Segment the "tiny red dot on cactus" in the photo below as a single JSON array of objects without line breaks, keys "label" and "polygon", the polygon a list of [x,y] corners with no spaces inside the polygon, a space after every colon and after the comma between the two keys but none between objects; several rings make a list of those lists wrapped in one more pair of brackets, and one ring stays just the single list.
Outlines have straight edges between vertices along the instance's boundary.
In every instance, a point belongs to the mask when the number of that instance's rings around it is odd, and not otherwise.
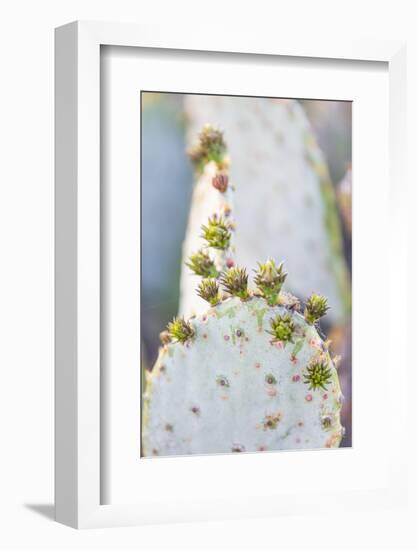
[{"label": "tiny red dot on cactus", "polygon": [[283,349],[284,345],[285,344],[281,341],[272,341],[272,344],[278,349]]},{"label": "tiny red dot on cactus", "polygon": [[310,394],[308,394],[305,396],[305,400],[309,402],[311,402],[313,398],[314,397]]},{"label": "tiny red dot on cactus", "polygon": [[321,341],[313,338],[309,341],[309,345],[314,348],[317,349],[321,350]]},{"label": "tiny red dot on cactus", "polygon": [[324,400],[328,399],[328,394],[324,394],[323,397]]},{"label": "tiny red dot on cactus", "polygon": [[298,361],[297,357],[293,355],[290,358],[290,362],[295,365]]},{"label": "tiny red dot on cactus", "polygon": [[292,377],[292,381],[294,382],[298,382],[300,380],[300,376],[299,375],[295,375]]},{"label": "tiny red dot on cactus", "polygon": [[259,369],[260,367],[261,369],[261,365],[258,361],[256,364],[255,362],[255,368]]},{"label": "tiny red dot on cactus", "polygon": [[228,335],[224,335],[224,339],[225,341],[229,341],[230,340],[230,336]]},{"label": "tiny red dot on cactus", "polygon": [[235,263],[233,259],[230,258],[226,260],[226,266],[229,268],[234,267]]}]

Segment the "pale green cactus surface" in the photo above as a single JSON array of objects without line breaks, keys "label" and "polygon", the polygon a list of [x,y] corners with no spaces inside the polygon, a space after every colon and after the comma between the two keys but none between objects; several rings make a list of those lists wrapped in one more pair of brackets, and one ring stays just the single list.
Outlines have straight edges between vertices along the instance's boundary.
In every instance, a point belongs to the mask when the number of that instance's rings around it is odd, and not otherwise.
[{"label": "pale green cactus surface", "polygon": [[[338,447],[344,431],[339,421],[342,398],[336,369],[329,353],[327,345],[320,337],[314,325],[309,325],[299,312],[280,306],[269,306],[263,298],[253,296],[245,301],[232,296],[209,310],[206,314],[189,320],[195,334],[184,343],[172,342],[161,347],[155,367],[148,377],[144,397],[143,456],[158,456],[263,451]],[[294,324],[293,342],[276,341],[271,333],[271,322],[276,315],[290,315]],[[328,370],[321,387],[308,372],[318,363]]]}]

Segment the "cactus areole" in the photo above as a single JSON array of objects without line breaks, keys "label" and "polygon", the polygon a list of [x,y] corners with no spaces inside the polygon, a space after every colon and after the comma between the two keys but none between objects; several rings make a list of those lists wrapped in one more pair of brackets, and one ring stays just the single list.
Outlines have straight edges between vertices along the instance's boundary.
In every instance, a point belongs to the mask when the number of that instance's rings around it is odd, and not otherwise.
[{"label": "cactus areole", "polygon": [[[227,232],[222,231],[207,240],[206,248],[187,261],[195,273],[204,277],[196,292],[207,302],[206,311],[190,319],[178,318],[173,320],[162,335],[158,358],[151,373],[147,373],[143,395],[142,434],[142,456],[160,456],[288,450],[338,447],[344,432],[340,422],[340,412],[343,400],[335,364],[330,353],[328,343],[321,338],[316,326],[318,320],[329,309],[324,296],[312,294],[302,313],[298,299],[280,290],[287,274],[272,259],[261,265],[254,279],[257,289],[249,289],[246,269],[225,265],[221,273],[214,270],[209,254],[220,245],[228,247]],[[206,140],[211,147],[214,142],[216,154],[226,154],[222,135],[206,126],[201,137],[203,143],[196,147],[199,171],[203,168],[208,153],[203,146]],[[218,184],[217,193],[224,193],[224,185]],[[202,231],[210,227],[208,221]]]}]

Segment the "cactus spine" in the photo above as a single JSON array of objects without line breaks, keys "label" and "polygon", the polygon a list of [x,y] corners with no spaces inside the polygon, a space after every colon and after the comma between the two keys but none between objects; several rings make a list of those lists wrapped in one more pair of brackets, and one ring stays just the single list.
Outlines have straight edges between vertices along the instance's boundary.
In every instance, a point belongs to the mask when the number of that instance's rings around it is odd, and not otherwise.
[{"label": "cactus spine", "polygon": [[[330,353],[328,342],[323,341],[317,329],[317,322],[328,310],[327,299],[320,295],[311,294],[302,313],[299,300],[281,289],[286,277],[283,266],[270,259],[259,265],[254,277],[256,288],[250,288],[248,274],[245,268],[228,264],[232,231],[222,215],[209,211],[207,224],[197,230],[207,243],[189,258],[187,265],[200,279],[196,293],[204,306],[201,312],[188,319],[175,318],[161,335],[162,344],[154,369],[147,377],[143,414],[142,449],[144,456],[156,456],[338,447],[343,434],[340,418],[342,398],[335,362]],[[215,180],[218,175],[217,170],[224,170],[226,149],[219,134],[206,126],[200,138],[200,144],[191,155],[199,173]],[[220,196],[226,192],[224,183],[217,181],[213,188]],[[212,149],[204,149],[203,143],[213,143],[214,137],[217,145]],[[222,200],[216,203],[223,209],[227,203]]]}]

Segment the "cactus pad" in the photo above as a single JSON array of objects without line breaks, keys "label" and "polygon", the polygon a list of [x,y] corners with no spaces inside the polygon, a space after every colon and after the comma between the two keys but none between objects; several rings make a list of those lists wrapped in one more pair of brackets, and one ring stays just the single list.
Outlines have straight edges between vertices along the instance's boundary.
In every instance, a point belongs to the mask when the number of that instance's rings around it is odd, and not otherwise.
[{"label": "cactus pad", "polygon": [[[148,378],[144,401],[143,452],[144,456],[155,456],[264,451],[287,449],[301,449],[335,447],[339,445],[343,430],[339,420],[342,398],[337,373],[326,345],[321,339],[314,325],[310,325],[300,313],[281,306],[270,307],[263,298],[253,296],[244,301],[234,296],[207,310],[207,314],[189,320],[194,334],[185,342],[168,343],[161,347],[157,363]],[[276,318],[289,318],[293,326],[293,342],[277,340],[269,331]]]}]

